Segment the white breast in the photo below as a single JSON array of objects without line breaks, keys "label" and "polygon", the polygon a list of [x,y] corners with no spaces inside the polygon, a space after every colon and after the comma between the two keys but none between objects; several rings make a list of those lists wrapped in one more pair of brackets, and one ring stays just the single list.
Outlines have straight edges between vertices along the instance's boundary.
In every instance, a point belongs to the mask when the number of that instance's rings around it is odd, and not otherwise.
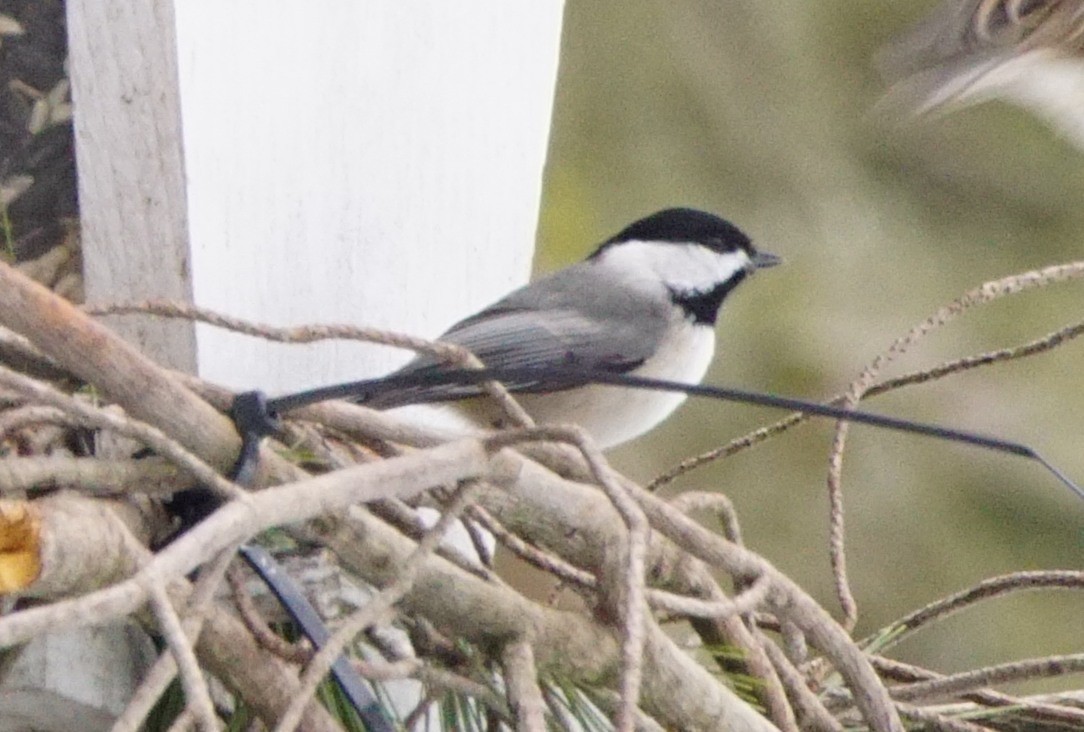
[{"label": "white breast", "polygon": [[[609,386],[591,385],[586,387],[550,394],[524,394],[519,397],[522,404],[537,422],[545,424],[577,423],[592,434],[599,446],[606,448],[620,444],[647,432],[671,414],[685,399],[687,395],[680,393],[631,389]],[[714,331],[710,327],[693,324],[675,314],[676,321],[669,335],[660,345],[657,354],[631,373],[639,376],[677,381],[685,383],[699,383],[710,365],[714,350]]]}]

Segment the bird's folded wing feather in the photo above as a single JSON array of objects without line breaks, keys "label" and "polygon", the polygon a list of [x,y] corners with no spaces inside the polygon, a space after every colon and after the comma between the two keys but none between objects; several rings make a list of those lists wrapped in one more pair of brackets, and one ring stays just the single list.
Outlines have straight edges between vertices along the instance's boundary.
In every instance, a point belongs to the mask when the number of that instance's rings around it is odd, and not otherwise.
[{"label": "bird's folded wing feather", "polygon": [[[490,369],[522,368],[541,369],[552,367],[598,369],[621,372],[633,369],[648,357],[653,334],[643,332],[643,320],[638,328],[633,318],[594,318],[574,308],[537,310],[502,307],[498,305],[458,324],[441,337],[441,341],[461,345],[473,353]],[[387,408],[409,404],[450,401],[476,396],[482,392],[479,385],[433,385],[374,392],[361,401],[368,406]],[[436,373],[449,368],[431,357],[422,355],[392,375]],[[555,388],[541,380],[505,384],[513,391],[537,391]],[[570,388],[575,385],[562,378],[559,388]]]}]

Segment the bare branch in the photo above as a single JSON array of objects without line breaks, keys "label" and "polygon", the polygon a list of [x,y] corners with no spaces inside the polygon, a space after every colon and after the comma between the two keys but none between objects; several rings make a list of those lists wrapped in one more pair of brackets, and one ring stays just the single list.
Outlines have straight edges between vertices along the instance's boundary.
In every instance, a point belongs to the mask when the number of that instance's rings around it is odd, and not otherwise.
[{"label": "bare branch", "polygon": [[375,463],[367,464],[283,486],[272,487],[227,504],[158,553],[145,569],[130,579],[103,590],[43,607],[32,608],[0,618],[0,648],[21,642],[58,625],[77,627],[101,624],[132,612],[146,600],[141,574],[152,571],[163,577],[182,577],[225,548],[241,542],[268,527],[306,520],[322,514],[340,512],[352,504],[395,495],[415,495],[433,486],[477,476],[485,472],[489,456],[477,440],[467,440]]},{"label": "bare branch", "polygon": [[0,435],[7,434],[26,427],[43,424],[50,424],[71,427],[83,426],[84,422],[74,415],[69,414],[62,410],[53,407],[28,406],[9,410],[0,415]]},{"label": "bare branch", "polygon": [[[202,322],[224,329],[273,341],[292,343],[311,343],[329,339],[354,340],[410,350],[431,355],[449,364],[469,368],[484,368],[482,362],[468,350],[456,344],[428,340],[396,332],[347,324],[285,327],[254,323],[185,302],[152,300],[143,302],[90,304],[82,306],[85,313],[98,315],[145,314]],[[534,423],[502,383],[490,381],[481,385],[515,426],[529,427]]]},{"label": "bare branch", "polygon": [[688,552],[739,577],[753,577],[763,574],[771,575],[773,587],[769,597],[769,604],[778,616],[792,621],[827,656],[848,683],[863,714],[873,729],[902,732],[903,728],[889,698],[869,662],[847,635],[823,609],[788,578],[780,573],[765,560],[709,532],[651,493],[630,482],[629,487],[655,527]]},{"label": "bare branch", "polygon": [[505,645],[501,655],[505,683],[510,703],[516,718],[516,732],[545,732],[546,726],[543,712],[544,702],[536,675],[533,650],[529,642],[525,640],[515,640]]},{"label": "bare branch", "polygon": [[157,458],[137,460],[97,458],[82,458],[51,455],[0,459],[0,494],[62,487],[74,487],[82,494],[103,496],[136,491],[150,495],[168,495],[192,484],[192,478],[167,461]]},{"label": "bare branch", "polygon": [[711,618],[724,618],[748,613],[766,601],[768,593],[773,587],[767,575],[761,575],[744,591],[733,599],[723,598],[714,601],[682,596],[658,590],[649,590],[647,594],[651,605],[656,608],[688,617]]},{"label": "bare branch", "polygon": [[788,697],[794,706],[803,730],[812,730],[816,732],[843,732],[843,725],[831,715],[817,696],[808,687],[805,680],[778,646],[758,632],[765,649],[783,682]]},{"label": "bare branch", "polygon": [[[412,590],[402,600],[404,611],[426,617],[439,628],[453,629],[456,637],[486,648],[531,633],[539,669],[594,684],[615,680],[620,668],[619,646],[611,634],[581,614],[538,606],[516,594],[490,584],[437,557],[431,557],[420,570]],[[730,692],[680,649],[649,621],[645,658],[643,702],[648,713],[677,727],[694,728],[731,724],[740,729],[768,730],[774,728]],[[315,537],[334,549],[345,565],[379,587],[398,577],[398,568],[413,550],[415,544],[363,511],[354,508],[344,519],[326,519],[314,525]]]},{"label": "bare branch", "polygon": [[1084,572],[1067,570],[1019,572],[987,579],[972,587],[939,600],[914,612],[866,638],[859,644],[871,652],[880,652],[898,643],[921,628],[934,623],[980,602],[1015,592],[1045,589],[1063,589],[1084,590]]},{"label": "bare branch", "polygon": [[472,500],[479,487],[478,482],[468,481],[460,485],[452,502],[445,509],[436,523],[403,564],[395,581],[386,586],[361,609],[344,623],[312,658],[302,676],[300,689],[275,728],[275,732],[292,732],[300,720],[302,711],[321,680],[348,643],[369,627],[385,620],[392,614],[392,608],[410,590],[422,564],[433,553],[448,530],[457,520]]},{"label": "bare branch", "polygon": [[[955,705],[958,709],[930,709],[946,714],[960,713],[974,710],[975,705],[986,707],[1008,707],[1006,711],[1025,719],[1048,720],[1060,724],[1076,726],[1084,728],[1084,710],[1065,705],[1061,700],[1052,700],[1041,697],[1022,698],[987,689],[964,693],[959,697],[972,701],[973,705]],[[943,679],[944,675],[897,661],[874,655],[871,660],[885,678],[903,681],[917,681]]]},{"label": "bare branch", "polygon": [[[507,474],[500,472],[495,476],[501,490],[486,490],[480,501],[512,530],[537,544],[597,573],[601,572],[612,547],[621,540],[620,520],[604,496],[586,486],[565,480],[528,459],[515,462],[510,459]],[[727,643],[743,651],[747,672],[764,682],[759,695],[774,722],[782,727],[788,727],[787,719],[792,717],[778,679],[763,651],[737,617],[711,620],[693,619],[693,624],[709,643]],[[714,602],[722,601],[724,595],[705,566],[654,534],[649,546],[648,573],[656,587]],[[593,480],[580,456],[567,450],[565,445],[527,443],[524,449],[578,480]]]},{"label": "bare branch", "polygon": [[953,695],[994,684],[1033,679],[1053,677],[1084,672],[1084,653],[1079,653],[1025,660],[991,666],[929,680],[894,687],[890,689],[894,698],[902,700],[922,700]]},{"label": "bare branch", "polygon": [[[146,540],[150,531],[144,515],[132,505],[122,502],[88,499],[69,493],[60,493],[33,502],[17,501],[0,501],[0,534],[6,549],[0,556],[1,576],[13,582],[0,584],[0,592],[47,599],[88,591],[130,576],[142,562],[142,556],[134,554],[130,532]],[[23,563],[27,563],[28,573],[13,571]]]},{"label": "bare branch", "polygon": [[921,723],[924,729],[929,729],[935,732],[988,732],[988,728],[969,722],[963,719],[958,719],[924,709],[904,704],[897,704],[897,708],[903,718]]},{"label": "bare branch", "polygon": [[622,650],[621,705],[614,725],[619,732],[632,732],[642,673],[641,658],[643,653],[646,598],[645,569],[649,526],[642,510],[638,507],[598,449],[583,430],[577,427],[546,427],[520,431],[512,431],[491,438],[494,444],[512,444],[526,440],[559,440],[575,446],[581,453],[596,482],[603,490],[620,515],[627,529],[627,538],[610,555],[624,558],[624,565],[619,572],[609,568],[601,575],[606,588],[602,595],[603,603],[609,603],[609,611],[620,619],[623,639]]},{"label": "bare branch", "polygon": [[559,557],[534,546],[506,528],[482,506],[474,506],[469,509],[470,515],[476,519],[483,528],[494,536],[500,544],[528,563],[555,576],[562,581],[589,590],[595,590],[597,585],[594,575],[578,568]]},{"label": "bare branch", "polygon": [[[299,686],[295,669],[258,646],[242,623],[228,611],[215,604],[210,607],[196,647],[197,655],[209,672],[221,679],[250,705],[268,729],[282,716],[290,699],[296,694]],[[309,703],[303,718],[303,725],[307,732],[342,732],[342,728],[320,704]]]},{"label": "bare branch", "polygon": [[147,582],[150,604],[180,673],[186,697],[186,707],[192,711],[200,728],[207,732],[217,732],[218,725],[210,693],[192,647],[186,635],[181,622],[167,595],[162,580],[152,577]]},{"label": "bare branch", "polygon": [[[137,732],[159,698],[165,691],[177,672],[176,662],[171,654],[162,654],[144,677],[139,687],[120,716],[114,721],[112,732]],[[207,611],[213,599],[214,593],[234,554],[232,549],[224,552],[202,571],[189,599],[186,617],[182,622],[187,638],[193,643],[197,640],[202,629]]]},{"label": "bare branch", "polygon": [[[972,307],[1035,288],[1084,277],[1084,260],[1023,273],[985,283],[940,308],[924,321],[896,340],[880,355],[875,358],[848,387],[842,406],[851,407],[857,404],[872,385],[876,377],[887,364],[903,354],[925,335],[942,326]],[[857,607],[847,579],[844,541],[842,485],[842,463],[849,423],[842,421],[837,423],[829,460],[827,483],[831,508],[830,529],[830,553],[838,596],[845,615],[844,626],[851,630],[857,619]]]},{"label": "bare branch", "polygon": [[181,467],[206,486],[225,498],[240,498],[245,495],[242,490],[220,476],[212,467],[154,426],[124,416],[113,411],[96,407],[4,367],[0,365],[0,383],[39,402],[50,405],[78,418],[83,424],[112,431],[140,441]]},{"label": "bare branch", "polygon": [[309,662],[313,656],[314,652],[311,646],[305,642],[292,643],[274,633],[260,614],[253,600],[245,588],[245,575],[238,563],[227,570],[227,579],[231,590],[232,598],[240,616],[253,636],[262,647],[288,662],[301,664]]},{"label": "bare branch", "polygon": [[0,324],[33,340],[34,344],[62,367],[102,389],[136,419],[154,425],[218,468],[224,469],[232,463],[240,447],[240,440],[228,420],[182,386],[159,367],[102,325],[83,314],[75,307],[5,264],[0,263]]}]

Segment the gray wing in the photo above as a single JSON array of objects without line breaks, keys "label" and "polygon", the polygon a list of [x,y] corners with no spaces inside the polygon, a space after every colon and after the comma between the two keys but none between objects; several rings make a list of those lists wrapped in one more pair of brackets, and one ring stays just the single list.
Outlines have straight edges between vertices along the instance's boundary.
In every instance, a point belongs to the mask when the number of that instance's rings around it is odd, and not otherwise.
[{"label": "gray wing", "polygon": [[[611,297],[604,300],[584,295],[586,287],[595,281],[573,267],[539,282],[518,290],[489,308],[455,325],[438,339],[466,347],[489,368],[516,368],[577,367],[623,372],[635,368],[650,355],[666,324],[666,313],[658,307],[651,307],[638,298]],[[476,396],[482,392],[478,385],[443,385],[415,387],[374,394],[362,400],[366,405],[382,408],[429,402],[451,401]],[[420,356],[395,373],[421,374],[438,372],[448,367],[427,356]],[[548,390],[544,381],[536,381],[505,384],[513,391]],[[576,386],[563,381],[562,388]]]}]

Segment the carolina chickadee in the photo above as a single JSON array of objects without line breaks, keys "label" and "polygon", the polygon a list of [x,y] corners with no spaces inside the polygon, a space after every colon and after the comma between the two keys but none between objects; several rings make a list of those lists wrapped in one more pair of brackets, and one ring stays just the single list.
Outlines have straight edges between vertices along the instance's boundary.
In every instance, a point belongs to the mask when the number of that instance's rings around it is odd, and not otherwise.
[{"label": "carolina chickadee", "polygon": [[[780,263],[777,256],[756,250],[748,237],[732,224],[710,213],[675,207],[640,219],[603,243],[586,259],[516,290],[484,310],[453,325],[439,340],[465,346],[489,368],[582,367],[692,383],[700,382],[710,364],[714,349],[714,325],[724,298],[753,271]],[[641,435],[662,421],[686,398],[683,394],[589,384],[553,391],[539,381],[507,384],[525,409],[539,424],[578,423],[603,447],[610,447]],[[461,413],[465,410],[474,425],[498,424],[496,408],[486,399],[477,399],[482,390],[476,385],[442,385],[416,387],[371,395],[364,403],[380,409],[414,404],[454,402]],[[431,357],[419,356],[395,373],[421,373],[448,368]]]}]

